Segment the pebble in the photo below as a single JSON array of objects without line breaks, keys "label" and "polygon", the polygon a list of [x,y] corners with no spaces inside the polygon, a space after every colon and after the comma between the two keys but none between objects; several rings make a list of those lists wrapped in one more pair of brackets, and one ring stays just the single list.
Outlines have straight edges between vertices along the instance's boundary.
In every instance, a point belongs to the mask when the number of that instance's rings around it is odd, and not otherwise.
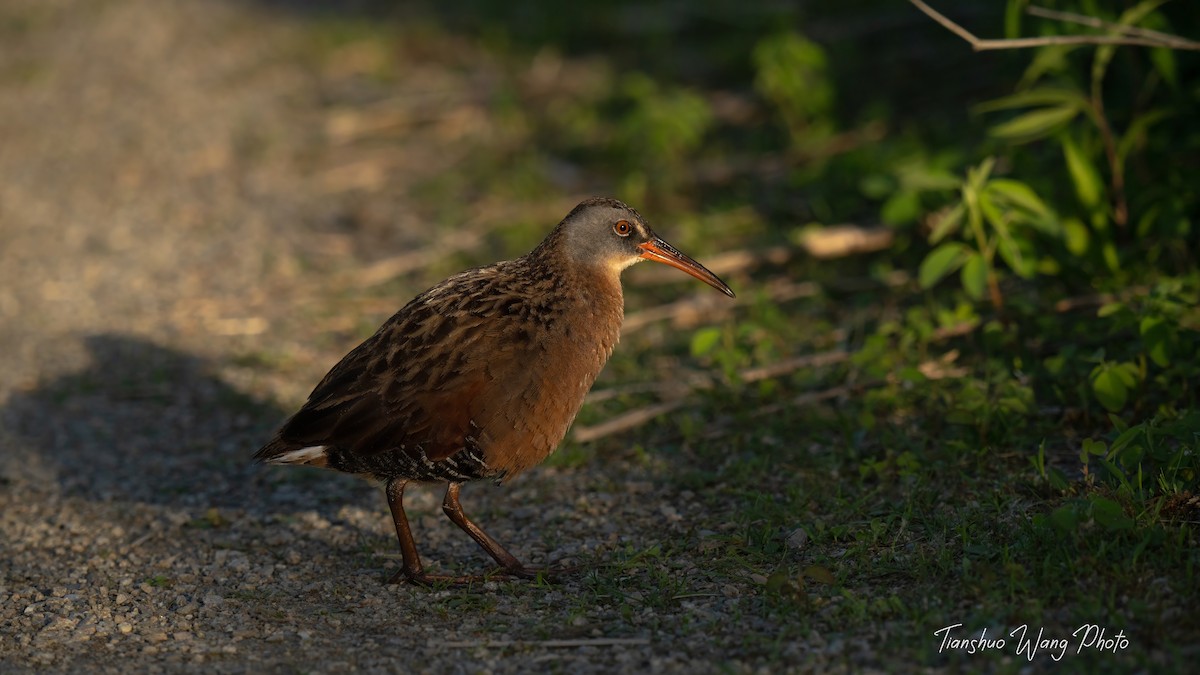
[{"label": "pebble", "polygon": [[792,531],[787,537],[785,541],[787,547],[794,551],[802,550],[806,545],[809,539],[807,532],[804,528],[800,527]]}]

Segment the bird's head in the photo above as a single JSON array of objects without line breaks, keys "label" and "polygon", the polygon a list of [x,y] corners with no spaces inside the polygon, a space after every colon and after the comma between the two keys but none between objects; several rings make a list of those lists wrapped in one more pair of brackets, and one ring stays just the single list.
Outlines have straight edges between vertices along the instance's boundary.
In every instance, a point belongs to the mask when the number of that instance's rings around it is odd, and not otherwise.
[{"label": "bird's head", "polygon": [[730,297],[734,297],[733,291],[716,275],[654,233],[637,211],[620,201],[608,198],[593,198],[580,203],[561,223],[563,251],[576,263],[606,268],[616,274],[635,263],[645,260],[651,260],[671,265],[701,280]]}]

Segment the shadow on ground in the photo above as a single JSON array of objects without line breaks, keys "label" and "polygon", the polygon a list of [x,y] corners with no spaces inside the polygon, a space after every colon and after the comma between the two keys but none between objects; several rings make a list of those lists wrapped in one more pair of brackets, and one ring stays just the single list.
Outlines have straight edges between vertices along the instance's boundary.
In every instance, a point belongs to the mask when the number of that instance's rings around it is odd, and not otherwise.
[{"label": "shadow on ground", "polygon": [[15,432],[19,452],[28,456],[5,471],[24,472],[26,477],[56,483],[63,496],[102,501],[126,501],[186,507],[256,508],[310,508],[343,504],[350,498],[343,489],[353,481],[339,481],[321,471],[325,489],[316,492],[300,484],[313,479],[315,471],[273,472],[252,462],[252,455],[288,413],[273,403],[252,397],[221,381],[204,360],[136,337],[110,333],[85,337],[92,364],[84,370],[54,379],[26,392],[15,393],[0,414],[7,428]]}]

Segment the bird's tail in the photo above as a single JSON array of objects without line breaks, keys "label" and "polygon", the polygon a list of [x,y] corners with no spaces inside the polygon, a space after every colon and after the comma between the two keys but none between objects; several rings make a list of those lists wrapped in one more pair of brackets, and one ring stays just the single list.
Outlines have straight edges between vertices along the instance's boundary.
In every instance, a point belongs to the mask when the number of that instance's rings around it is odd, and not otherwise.
[{"label": "bird's tail", "polygon": [[289,443],[277,437],[256,453],[254,457],[258,462],[274,464],[291,464],[326,467],[329,461],[327,446],[321,445],[298,447],[293,443]]}]

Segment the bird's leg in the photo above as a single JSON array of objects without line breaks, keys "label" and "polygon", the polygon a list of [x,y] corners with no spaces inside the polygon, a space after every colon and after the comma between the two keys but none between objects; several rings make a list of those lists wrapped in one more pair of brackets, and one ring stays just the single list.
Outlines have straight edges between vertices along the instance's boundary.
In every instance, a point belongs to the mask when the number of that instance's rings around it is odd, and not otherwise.
[{"label": "bird's leg", "polygon": [[391,479],[387,482],[385,490],[389,507],[392,514],[403,560],[402,569],[389,579],[388,583],[400,583],[406,580],[410,580],[418,582],[425,581],[425,575],[403,505],[403,495],[407,480],[397,479]]},{"label": "bird's leg", "polygon": [[[415,545],[415,541],[403,505],[403,492],[408,481],[403,479],[390,479],[386,486],[386,494],[394,522],[403,560],[401,569],[390,578],[387,583],[394,584],[409,582],[425,586],[432,586],[442,584],[467,584],[482,581],[486,577],[430,574],[425,572]],[[516,569],[524,570],[518,561],[471,523],[466,521],[468,525],[489,541],[515,564],[515,568],[506,568],[506,573],[517,575]],[[525,575],[533,578],[537,574],[530,572]],[[460,524],[465,529],[475,537],[473,532]],[[482,540],[475,538],[483,545]],[[458,513],[462,513],[459,506]]]},{"label": "bird's leg", "polygon": [[528,569],[514,556],[467,517],[459,501],[460,483],[450,482],[443,503],[443,510],[447,517],[479,544],[502,568],[503,573],[518,577],[532,579],[538,576],[537,571]]}]

